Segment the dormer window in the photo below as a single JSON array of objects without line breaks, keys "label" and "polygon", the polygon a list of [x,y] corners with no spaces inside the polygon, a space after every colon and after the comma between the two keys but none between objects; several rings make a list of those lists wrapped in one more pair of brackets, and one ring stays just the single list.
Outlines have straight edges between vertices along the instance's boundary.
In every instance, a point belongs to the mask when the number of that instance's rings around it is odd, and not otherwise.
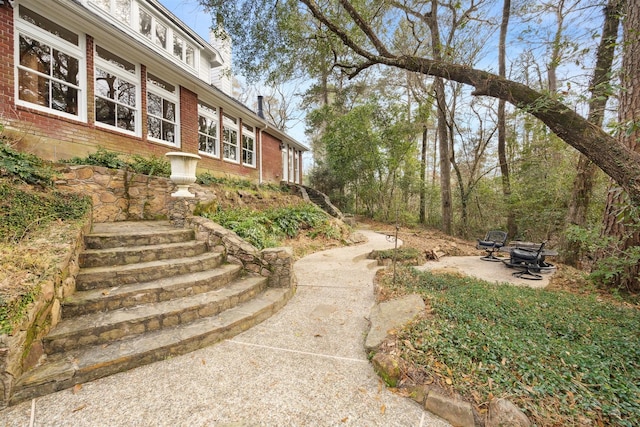
[{"label": "dormer window", "polygon": [[132,0],[89,0],[90,3],[94,4],[103,10],[109,13],[114,16],[120,21],[128,25],[131,23],[132,9],[131,4]]}]

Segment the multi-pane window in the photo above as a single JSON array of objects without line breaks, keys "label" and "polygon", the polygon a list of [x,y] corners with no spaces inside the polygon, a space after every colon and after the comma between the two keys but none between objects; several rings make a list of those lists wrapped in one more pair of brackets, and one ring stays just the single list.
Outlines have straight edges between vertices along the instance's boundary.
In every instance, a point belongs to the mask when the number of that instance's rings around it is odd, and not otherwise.
[{"label": "multi-pane window", "polygon": [[254,128],[243,124],[242,135],[242,163],[246,165],[255,166],[255,135]]},{"label": "multi-pane window", "polygon": [[238,160],[238,132],[237,119],[231,117],[223,114],[223,159],[229,160],[237,162]]},{"label": "multi-pane window", "polygon": [[139,24],[138,31],[161,48],[172,53],[174,57],[178,59],[182,62],[190,66],[195,68],[195,60],[196,52],[194,46],[190,44],[177,32],[157,18],[153,14],[142,8],[139,8],[138,17],[139,15]]},{"label": "multi-pane window", "polygon": [[130,26],[132,11],[132,0],[89,0],[89,2],[94,4],[109,13],[113,15],[120,21]]},{"label": "multi-pane window", "polygon": [[97,123],[136,133],[138,120],[137,97],[139,82],[137,68],[134,64],[108,51],[100,46],[96,46],[95,65],[95,119]]},{"label": "multi-pane window", "polygon": [[178,146],[178,99],[176,86],[169,83],[151,74],[147,74],[147,134],[149,138],[169,143]]},{"label": "multi-pane window", "polygon": [[81,117],[83,113],[84,60],[82,39],[78,34],[20,5],[19,19],[15,22],[18,34],[17,67],[17,97],[22,104],[75,117]]},{"label": "multi-pane window", "polygon": [[219,121],[217,109],[204,103],[200,102],[198,106],[199,114],[199,151],[202,153],[217,157],[219,156],[218,139],[218,127]]},{"label": "multi-pane window", "polygon": [[195,57],[194,50],[193,46],[189,45],[184,39],[175,34],[174,33],[173,40],[173,54],[181,61],[193,67],[194,67],[195,63]]},{"label": "multi-pane window", "polygon": [[143,9],[139,9],[139,30],[141,34],[145,36],[163,49],[167,49],[167,26],[158,20],[150,13]]}]

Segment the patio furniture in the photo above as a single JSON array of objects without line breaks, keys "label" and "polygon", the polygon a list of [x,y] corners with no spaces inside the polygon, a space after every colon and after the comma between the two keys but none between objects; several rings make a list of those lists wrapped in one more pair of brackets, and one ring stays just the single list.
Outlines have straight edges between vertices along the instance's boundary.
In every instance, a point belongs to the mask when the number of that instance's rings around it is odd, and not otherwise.
[{"label": "patio furniture", "polygon": [[544,258],[548,255],[557,255],[557,252],[553,251],[545,250],[545,246],[546,242],[542,242],[536,249],[529,244],[521,246],[509,246],[509,252],[510,256],[508,260],[503,262],[510,268],[515,268],[519,270],[511,274],[519,278],[530,280],[542,280],[541,272],[553,269],[555,266],[546,262]]},{"label": "patio furniture", "polygon": [[498,262],[502,260],[494,255],[494,252],[498,251],[505,245],[507,237],[507,233],[503,231],[495,230],[490,230],[486,235],[484,239],[478,239],[477,248],[486,250],[488,254],[480,258],[485,261]]}]

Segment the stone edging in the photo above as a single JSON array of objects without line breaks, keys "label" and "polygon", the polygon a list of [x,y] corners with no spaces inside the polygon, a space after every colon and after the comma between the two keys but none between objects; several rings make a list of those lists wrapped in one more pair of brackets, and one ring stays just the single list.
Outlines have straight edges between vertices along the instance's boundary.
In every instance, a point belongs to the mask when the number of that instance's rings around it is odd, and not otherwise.
[{"label": "stone edging", "polygon": [[413,294],[390,301],[377,304],[372,308],[369,316],[370,328],[365,344],[366,351],[375,354],[372,359],[372,364],[376,372],[388,386],[401,388],[407,391],[409,396],[426,410],[446,420],[455,426],[466,427],[531,427],[531,421],[511,402],[505,399],[493,399],[490,403],[487,415],[485,420],[474,408],[471,403],[466,401],[459,395],[451,395],[436,387],[428,385],[399,385],[403,374],[403,366],[407,363],[398,357],[380,350],[383,342],[394,338],[392,334],[379,332],[394,330],[405,325],[425,310],[424,303],[419,295]]}]

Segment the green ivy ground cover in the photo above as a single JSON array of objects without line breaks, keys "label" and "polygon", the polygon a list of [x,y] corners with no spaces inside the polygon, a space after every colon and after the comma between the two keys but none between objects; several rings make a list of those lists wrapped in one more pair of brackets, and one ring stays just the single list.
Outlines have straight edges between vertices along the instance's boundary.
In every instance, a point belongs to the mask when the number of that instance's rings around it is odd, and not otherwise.
[{"label": "green ivy ground cover", "polygon": [[493,396],[510,398],[539,425],[582,425],[585,420],[600,421],[605,425],[640,426],[640,311],[634,307],[626,307],[600,301],[596,298],[508,285],[495,285],[474,279],[424,273],[409,269],[401,269],[399,284],[410,292],[418,292],[430,303],[434,315],[413,324],[402,332],[399,340],[405,357],[441,378],[455,390],[481,406]]}]

